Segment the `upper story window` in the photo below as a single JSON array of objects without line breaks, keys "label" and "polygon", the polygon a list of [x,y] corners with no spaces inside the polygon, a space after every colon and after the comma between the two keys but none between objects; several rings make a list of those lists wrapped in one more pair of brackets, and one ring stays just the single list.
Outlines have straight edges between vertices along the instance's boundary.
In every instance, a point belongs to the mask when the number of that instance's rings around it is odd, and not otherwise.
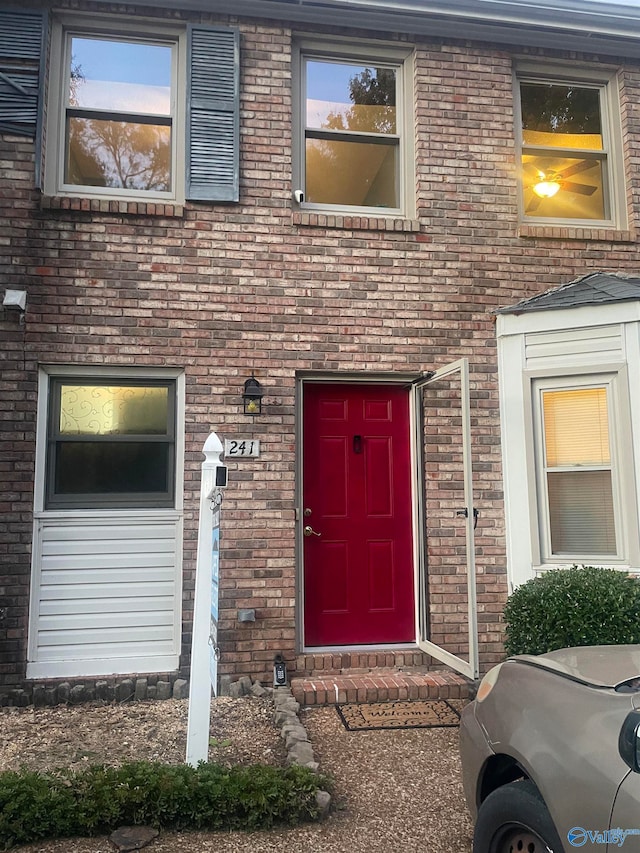
[{"label": "upper story window", "polygon": [[69,34],[67,40],[64,136],[64,184],[69,185],[170,193],[173,185],[173,132],[175,100],[174,61],[175,45],[140,41],[77,36]]},{"label": "upper story window", "polygon": [[621,200],[624,194],[619,186],[622,167],[619,140],[619,112],[611,80],[599,81],[536,77],[521,73],[518,82],[521,159],[521,200],[524,220],[543,222],[559,222],[581,225],[610,225],[622,227],[624,217]]},{"label": "upper story window", "polygon": [[131,24],[109,19],[64,15],[53,26],[47,118],[45,188],[47,195],[66,195],[105,199],[162,201],[237,201],[239,184],[239,32],[236,28],[193,25]]},{"label": "upper story window", "polygon": [[368,49],[341,54],[305,46],[300,50],[299,143],[297,154],[297,188],[304,189],[304,207],[323,209],[339,207],[353,212],[405,213],[412,192],[409,170],[406,97],[409,53],[381,49],[373,53]]}]

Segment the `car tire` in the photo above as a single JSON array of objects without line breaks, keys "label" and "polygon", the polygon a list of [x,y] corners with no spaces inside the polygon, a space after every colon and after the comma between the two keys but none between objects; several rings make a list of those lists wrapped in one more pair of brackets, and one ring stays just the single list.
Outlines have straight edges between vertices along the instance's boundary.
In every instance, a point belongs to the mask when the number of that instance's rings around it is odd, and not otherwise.
[{"label": "car tire", "polygon": [[547,808],[541,795],[534,783],[528,779],[503,786],[494,791],[484,800],[479,809],[473,839],[473,853],[515,853],[520,850],[529,853],[564,853],[564,849]]}]

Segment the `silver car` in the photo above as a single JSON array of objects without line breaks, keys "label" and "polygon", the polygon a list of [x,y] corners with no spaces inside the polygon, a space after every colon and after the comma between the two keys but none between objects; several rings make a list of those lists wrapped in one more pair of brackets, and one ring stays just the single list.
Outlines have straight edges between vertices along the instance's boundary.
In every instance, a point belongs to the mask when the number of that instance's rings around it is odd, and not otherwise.
[{"label": "silver car", "polygon": [[493,668],[482,680],[475,700],[464,709],[461,720],[460,741],[465,795],[469,809],[476,819],[473,853],[548,853],[568,853],[579,848],[606,853],[622,848],[630,853],[640,853],[640,645],[569,648],[537,656],[516,656]]}]

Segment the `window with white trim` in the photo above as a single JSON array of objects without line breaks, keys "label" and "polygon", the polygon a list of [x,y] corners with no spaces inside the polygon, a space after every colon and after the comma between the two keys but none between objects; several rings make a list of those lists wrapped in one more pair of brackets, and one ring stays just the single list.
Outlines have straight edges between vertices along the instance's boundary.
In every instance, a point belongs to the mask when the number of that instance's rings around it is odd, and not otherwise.
[{"label": "window with white trim", "polygon": [[64,14],[53,26],[47,118],[45,194],[105,199],[180,202],[185,200],[237,202],[239,195],[239,31],[233,27],[212,27],[201,25],[134,24],[113,19],[91,19]]},{"label": "window with white trim", "polygon": [[174,59],[176,43],[149,42],[68,34],[66,47],[64,145],[63,181],[65,185],[95,186],[163,193],[170,193],[173,183],[172,152],[174,148],[173,132],[175,103]]},{"label": "window with white trim", "polygon": [[67,376],[50,378],[45,487],[45,509],[163,507],[173,507],[175,501],[176,389],[174,380],[145,380]]},{"label": "window with white trim", "polygon": [[601,225],[624,226],[623,189],[620,185],[622,173],[619,108],[614,78],[594,78],[554,74],[549,76],[520,69],[517,81],[520,158],[520,183],[523,220],[542,224],[559,222],[580,225]]},{"label": "window with white trim", "polygon": [[353,48],[339,53],[337,46],[303,45],[299,51],[298,131],[296,188],[304,191],[304,208],[345,210],[355,212],[408,214],[407,207],[411,191],[408,179],[409,162],[408,105],[407,96],[410,53],[386,48]]},{"label": "window with white trim", "polygon": [[620,486],[616,462],[617,426],[614,378],[603,376],[568,381],[540,380],[534,384],[534,403],[537,432],[536,453],[541,549],[542,560],[580,562],[593,560],[608,561],[623,558]]}]

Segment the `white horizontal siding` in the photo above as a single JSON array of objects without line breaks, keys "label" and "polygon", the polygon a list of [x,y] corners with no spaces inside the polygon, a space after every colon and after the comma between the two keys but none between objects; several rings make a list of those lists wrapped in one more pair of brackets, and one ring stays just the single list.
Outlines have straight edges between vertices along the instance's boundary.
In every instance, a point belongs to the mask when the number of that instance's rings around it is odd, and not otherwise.
[{"label": "white horizontal siding", "polygon": [[175,669],[178,663],[180,628],[180,579],[181,527],[178,513],[158,510],[144,516],[121,513],[90,514],[86,518],[57,516],[38,518],[34,549],[34,581],[32,592],[29,677],[79,676]]},{"label": "white horizontal siding", "polygon": [[531,333],[525,335],[525,369],[530,370],[542,369],[551,367],[556,368],[563,365],[572,366],[593,366],[608,362],[619,362],[623,360],[624,347],[622,326],[616,325]]}]

